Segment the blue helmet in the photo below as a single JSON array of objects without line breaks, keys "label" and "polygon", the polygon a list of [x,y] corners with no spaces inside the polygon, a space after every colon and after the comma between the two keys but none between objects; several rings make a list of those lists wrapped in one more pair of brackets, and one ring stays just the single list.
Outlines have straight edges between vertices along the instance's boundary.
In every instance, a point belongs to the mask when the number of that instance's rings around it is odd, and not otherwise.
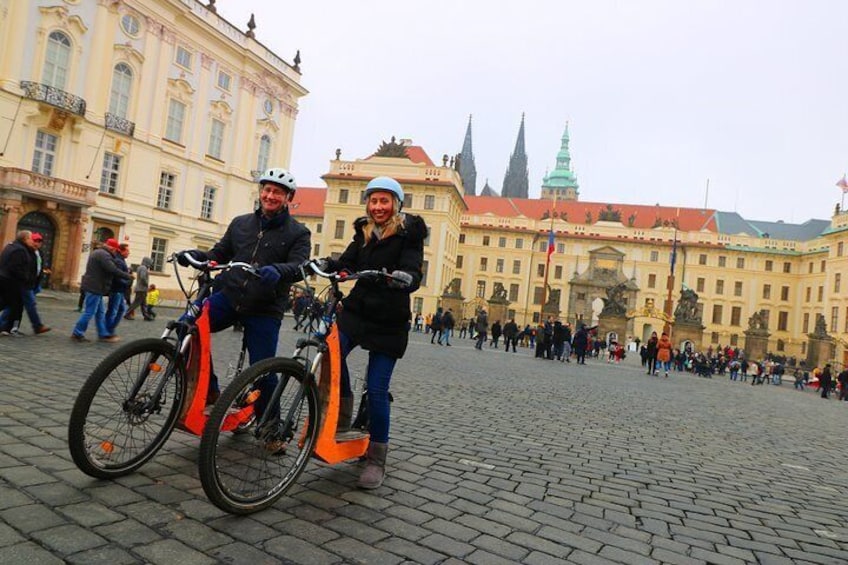
[{"label": "blue helmet", "polygon": [[399,202],[398,212],[402,208],[404,200],[404,192],[402,186],[395,179],[388,177],[382,176],[372,179],[367,185],[365,191],[365,197],[367,198],[371,193],[380,191],[393,193]]}]

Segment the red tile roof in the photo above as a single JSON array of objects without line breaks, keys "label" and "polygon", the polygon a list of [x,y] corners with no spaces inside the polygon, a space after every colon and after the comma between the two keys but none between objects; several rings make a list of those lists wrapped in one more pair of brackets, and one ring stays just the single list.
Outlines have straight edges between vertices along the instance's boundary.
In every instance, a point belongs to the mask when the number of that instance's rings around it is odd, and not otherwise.
[{"label": "red tile roof", "polygon": [[622,225],[628,225],[628,219],[633,215],[633,227],[639,229],[651,229],[658,220],[672,222],[676,220],[681,231],[699,231],[703,229],[716,232],[715,211],[711,209],[690,208],[575,201],[557,201],[555,207],[553,200],[546,200],[475,196],[464,196],[469,209],[467,214],[476,215],[492,214],[501,217],[515,217],[522,216],[533,219],[541,219],[551,208],[559,215],[565,214],[569,221],[575,223],[584,223],[588,211],[592,216],[592,223],[597,222],[600,211],[606,210],[608,205],[615,211],[619,211]]},{"label": "red tile roof", "polygon": [[326,198],[327,188],[298,187],[295,197],[290,205],[290,210],[293,216],[298,217],[312,217],[323,218],[324,212],[324,203]]}]

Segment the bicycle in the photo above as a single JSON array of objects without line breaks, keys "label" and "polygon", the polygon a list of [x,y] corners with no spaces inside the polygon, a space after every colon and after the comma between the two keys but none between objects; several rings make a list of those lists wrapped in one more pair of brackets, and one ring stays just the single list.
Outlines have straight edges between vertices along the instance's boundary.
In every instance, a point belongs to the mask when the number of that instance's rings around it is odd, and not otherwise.
[{"label": "bicycle", "polygon": [[[185,288],[174,256],[167,260],[173,264],[179,286],[186,298],[186,314],[181,319],[169,322],[160,338],[146,338],[127,343],[103,359],[92,372],[82,387],[73,406],[68,427],[68,444],[73,461],[82,472],[98,479],[112,479],[132,473],[149,461],[165,443],[176,427],[195,435],[201,435],[207,419],[206,406],[211,367],[210,320],[206,300],[212,293],[212,274],[239,267],[258,277],[257,271],[253,265],[240,262],[217,264],[212,261],[199,262],[187,255],[188,262],[198,271],[196,292]],[[238,432],[249,426],[253,408],[247,408],[231,420],[230,430]],[[243,341],[235,369],[236,375],[243,370],[246,347]]]},{"label": "bicycle", "polygon": [[[340,283],[363,278],[391,280],[392,276],[384,271],[369,270],[353,272],[323,273],[313,261],[300,266],[304,284],[298,288],[314,301],[319,299],[307,281],[310,272],[329,281],[322,315],[310,327],[308,337],[299,339],[291,358],[277,357],[261,361],[245,369],[222,393],[210,415],[201,440],[198,464],[201,482],[206,495],[218,508],[233,514],[249,514],[272,506],[301,475],[312,455],[329,464],[363,457],[368,450],[369,434],[363,429],[337,434],[341,386],[341,352],[336,318],[343,295],[339,287]],[[234,414],[240,414],[246,399],[256,400],[257,384],[267,378],[276,378],[276,385],[268,402],[270,409],[257,417],[250,434],[234,435],[225,433]],[[365,422],[364,406],[360,405],[356,421]]]}]

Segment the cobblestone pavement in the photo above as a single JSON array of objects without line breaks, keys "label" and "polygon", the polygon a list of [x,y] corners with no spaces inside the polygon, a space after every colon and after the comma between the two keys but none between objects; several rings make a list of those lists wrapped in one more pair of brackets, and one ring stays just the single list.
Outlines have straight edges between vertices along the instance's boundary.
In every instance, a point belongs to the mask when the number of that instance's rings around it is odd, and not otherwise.
[{"label": "cobblestone pavement", "polygon": [[[783,386],[757,386],[674,374],[668,379],[647,377],[632,357],[619,366],[591,360],[585,367],[533,359],[528,352],[474,351],[471,341],[455,339],[451,348],[430,345],[428,336],[413,333],[408,353],[395,372],[392,439],[386,485],[374,492],[356,490],[357,463],[328,466],[313,461],[296,486],[273,508],[245,518],[225,515],[205,500],[195,467],[198,439],[180,432],[139,472],[112,482],[93,480],[77,470],[69,458],[66,441],[67,418],[77,392],[92,367],[116,344],[73,344],[68,337],[76,316],[74,296],[57,294],[40,298],[41,311],[53,331],[40,337],[0,338],[0,559],[4,563],[280,563],[629,563],[765,563],[848,563],[848,507],[841,492],[848,479],[848,405]],[[124,340],[158,334],[169,311],[163,308],[158,322],[126,321],[118,329]],[[237,348],[239,335],[229,331],[216,335],[217,352],[225,358]],[[287,318],[280,351],[290,351],[292,336]],[[354,372],[362,373],[363,356],[355,353]]]}]

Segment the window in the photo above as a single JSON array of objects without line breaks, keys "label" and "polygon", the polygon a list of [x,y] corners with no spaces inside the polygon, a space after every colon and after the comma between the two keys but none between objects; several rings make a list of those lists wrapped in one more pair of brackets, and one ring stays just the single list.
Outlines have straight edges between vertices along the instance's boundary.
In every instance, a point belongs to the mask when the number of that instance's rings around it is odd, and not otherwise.
[{"label": "window", "polygon": [[650,253],[650,261],[653,262],[658,262],[658,251],[656,250],[652,250]]},{"label": "window", "polygon": [[116,194],[119,177],[121,160],[121,156],[106,151],[104,154],[103,164],[99,189],[100,193],[113,195]]},{"label": "window", "polygon": [[724,291],[724,280],[718,279],[720,280],[716,280],[715,293],[719,295],[723,295]]},{"label": "window", "polygon": [[838,319],[839,307],[832,307],[830,324],[829,327],[831,331],[835,331],[838,327]]},{"label": "window", "polygon": [[504,259],[500,258],[496,260],[496,273],[503,273],[504,271]]},{"label": "window", "polygon": [[823,286],[819,286],[817,290],[818,290],[817,295],[817,300],[818,302],[822,302],[823,300],[823,291],[824,287]]},{"label": "window", "polygon": [[163,272],[166,260],[167,246],[167,240],[161,238],[153,237],[150,256],[152,260],[152,264],[151,269],[156,272]]},{"label": "window", "polygon": [[839,258],[843,255],[844,251],[844,242],[838,242],[837,247],[836,254]]},{"label": "window", "polygon": [[424,209],[427,210],[433,210],[435,207],[435,196],[433,195],[425,195],[424,202]]},{"label": "window", "polygon": [[229,92],[231,88],[232,78],[228,73],[219,70],[217,80],[217,86],[221,89],[225,91]]},{"label": "window", "polygon": [[312,252],[313,257],[317,257],[320,256],[320,244],[316,243],[313,246],[313,254]]},{"label": "window", "polygon": [[782,339],[778,339],[776,343],[776,347],[777,351],[785,351],[785,343]]},{"label": "window", "polygon": [[487,271],[488,263],[488,259],[485,257],[481,257],[480,260],[479,266],[479,270],[484,272]]},{"label": "window", "polygon": [[217,190],[215,186],[205,185],[201,205],[201,211],[200,215],[202,219],[209,220],[213,219],[214,206],[215,198]]},{"label": "window", "polygon": [[561,266],[555,266],[554,275],[554,279],[562,279],[563,271],[563,267]]},{"label": "window", "polygon": [[122,118],[127,118],[133,75],[131,68],[124,63],[119,63],[114,67],[113,72],[111,86],[109,108],[109,112]]},{"label": "window", "polygon": [[169,104],[166,127],[165,138],[173,142],[180,143],[182,138],[182,134],[186,110],[185,104],[172,99]]},{"label": "window", "polygon": [[711,344],[717,344],[719,340],[719,333],[717,332],[711,332]]},{"label": "window", "polygon": [[463,267],[464,260],[464,256],[460,255],[459,254],[456,258],[456,268],[458,269],[462,269]]},{"label": "window", "polygon": [[834,293],[839,293],[841,288],[841,273],[835,273],[834,278]]},{"label": "window", "polygon": [[57,149],[58,141],[58,137],[43,131],[39,130],[36,135],[36,139],[32,167],[33,172],[48,176],[52,175]]},{"label": "window", "polygon": [[459,234],[459,242],[460,244],[464,244],[466,241],[466,236],[464,233],[460,233],[462,234]]},{"label": "window", "polygon": [[534,287],[534,293],[533,302],[536,306],[542,304],[542,297],[544,292],[544,288],[542,287]]},{"label": "window", "polygon": [[705,292],[705,280],[703,277],[699,277],[696,281],[696,292],[701,293]]},{"label": "window", "polygon": [[173,193],[176,177],[174,174],[166,172],[160,172],[160,178],[156,206],[161,209],[170,209],[173,197]]},{"label": "window", "polygon": [[726,267],[726,256],[719,256],[718,259],[718,266],[721,267]]},{"label": "window", "polygon": [[523,238],[516,238],[515,243],[515,248],[518,249],[523,249]]},{"label": "window", "polygon": [[257,162],[257,169],[261,172],[267,171],[271,147],[271,138],[266,134],[260,138]]},{"label": "window", "polygon": [[512,302],[517,302],[518,300],[519,288],[518,284],[512,283],[514,284],[510,284],[509,294],[508,299]]},{"label": "window", "polygon": [[423,260],[425,261],[422,261],[422,272],[423,274],[421,282],[421,286],[427,286],[428,277],[429,263],[427,260]]},{"label": "window", "polygon": [[807,287],[805,291],[805,300],[808,304],[811,300],[811,287]]},{"label": "window", "polygon": [[735,347],[738,345],[738,334],[731,334],[730,337],[730,346]]},{"label": "window", "polygon": [[738,257],[736,260],[736,268],[740,269],[744,269],[745,267],[745,258],[743,257]]},{"label": "window", "polygon": [[192,67],[192,53],[182,46],[178,46],[176,52],[176,64],[190,71]]},{"label": "window", "polygon": [[223,141],[225,124],[221,121],[216,119],[211,119],[208,149],[208,155],[216,159],[220,160]]},{"label": "window", "polygon": [[429,246],[431,241],[430,239],[432,227],[427,225],[426,230],[426,235],[424,239],[423,244],[425,246]]},{"label": "window", "polygon": [[485,298],[486,281],[478,280],[476,286],[475,296],[481,298]]},{"label": "window", "polygon": [[556,252],[560,254],[564,254],[565,252],[565,244],[563,243],[557,243],[556,250]]},{"label": "window", "polygon": [[335,224],[334,239],[344,239],[345,224],[345,220],[336,220]]},{"label": "window", "polygon": [[521,264],[520,260],[514,260],[513,262],[512,273],[515,274],[520,274],[521,270]]},{"label": "window", "polygon": [[423,297],[414,297],[413,302],[414,304],[413,311],[419,314],[423,312]]},{"label": "window", "polygon": [[482,241],[482,245],[485,246],[489,246],[490,244],[490,236],[486,235],[487,236],[483,236]]},{"label": "window", "polygon": [[544,277],[545,271],[545,265],[541,263],[537,265],[537,276],[542,277]]},{"label": "window", "polygon": [[71,42],[67,35],[58,31],[50,32],[48,39],[44,66],[42,72],[42,77],[41,81],[43,84],[64,90],[66,84],[69,67],[71,48]]},{"label": "window", "polygon": [[843,332],[848,333],[848,307],[846,307],[845,316],[844,326]]},{"label": "window", "polygon": [[813,264],[814,263],[810,262],[808,264],[808,273],[811,274],[813,273]]},{"label": "window", "polygon": [[763,299],[770,299],[771,295],[771,285],[769,284],[764,284],[763,287],[763,293],[762,295]]},{"label": "window", "polygon": [[826,269],[826,261],[824,260],[822,260],[820,266],[820,272],[824,273]]},{"label": "window", "polygon": [[743,283],[740,281],[735,281],[734,286],[734,296],[741,297],[743,293]]},{"label": "window", "polygon": [[713,304],[712,321],[713,324],[721,324],[722,322],[723,306],[718,304],[714,305]]},{"label": "window", "polygon": [[[404,194],[403,206],[406,208],[412,208],[413,206],[413,195],[408,193]],[[363,201],[364,199],[364,190],[363,192]]]},{"label": "window", "polygon": [[323,224],[321,223],[317,223],[316,226],[316,232],[317,234],[321,234],[323,229]]},{"label": "window", "polygon": [[577,300],[580,301],[585,301],[586,299],[586,293],[578,292],[576,296]]},{"label": "window", "polygon": [[781,300],[784,301],[788,301],[789,299],[789,287],[787,286],[782,286],[781,289]]},{"label": "window", "polygon": [[773,269],[773,261],[771,260],[766,260],[765,263],[765,271],[771,272]]},{"label": "window", "polygon": [[783,272],[786,273],[791,273],[791,263],[789,262],[784,262],[783,265]]},{"label": "window", "polygon": [[705,254],[700,254],[699,257],[698,264],[701,265],[706,265],[707,263],[707,255]]},{"label": "window", "polygon": [[349,195],[349,191],[350,190],[342,188],[344,189],[340,189],[339,194],[338,202],[341,204],[345,204],[348,203]]},{"label": "window", "polygon": [[778,320],[777,331],[787,331],[788,327],[788,320],[789,312],[785,311],[780,311],[778,315]]},{"label": "window", "polygon": [[541,252],[547,252],[548,247],[548,243],[547,240],[543,240],[545,241],[539,241],[539,249],[537,249]]},{"label": "window", "polygon": [[809,330],[810,314],[808,313],[804,313],[803,316],[802,321],[803,319],[802,326],[802,333],[806,334]]},{"label": "window", "polygon": [[647,287],[650,288],[656,288],[656,274],[649,274],[648,276]]},{"label": "window", "polygon": [[139,33],[140,29],[140,24],[138,18],[130,14],[127,14],[122,17],[121,22],[121,26],[125,33],[135,38]]},{"label": "window", "polygon": [[737,306],[733,306],[731,310],[731,318],[730,325],[735,326],[740,326],[741,322],[741,307]]}]

